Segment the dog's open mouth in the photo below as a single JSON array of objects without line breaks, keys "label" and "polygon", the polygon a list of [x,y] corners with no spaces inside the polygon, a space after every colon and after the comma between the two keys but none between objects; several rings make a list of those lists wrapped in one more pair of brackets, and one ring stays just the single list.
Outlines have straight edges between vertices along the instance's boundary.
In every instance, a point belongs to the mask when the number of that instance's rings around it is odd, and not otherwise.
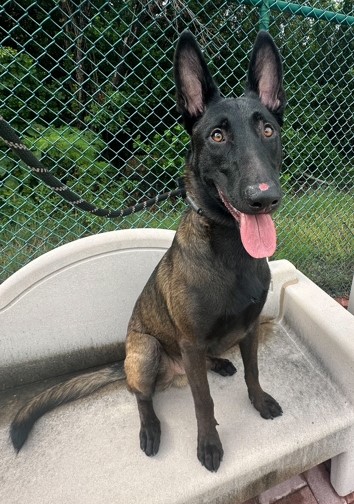
[{"label": "dog's open mouth", "polygon": [[273,220],[270,214],[260,214],[254,215],[242,213],[233,206],[222,191],[218,189],[219,195],[223,203],[231,215],[239,224],[241,240],[246,251],[253,257],[258,259],[272,256],[276,249],[276,232]]}]

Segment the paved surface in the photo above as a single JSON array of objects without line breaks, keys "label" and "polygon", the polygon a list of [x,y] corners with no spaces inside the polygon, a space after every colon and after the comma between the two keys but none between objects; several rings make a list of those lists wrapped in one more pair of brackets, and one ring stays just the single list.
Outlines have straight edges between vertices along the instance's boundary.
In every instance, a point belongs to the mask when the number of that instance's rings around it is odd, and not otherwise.
[{"label": "paved surface", "polygon": [[272,488],[260,494],[258,497],[249,500],[244,504],[339,504],[354,504],[354,492],[344,497],[338,496],[330,483],[329,476],[329,467],[330,463],[326,463],[315,467]]}]

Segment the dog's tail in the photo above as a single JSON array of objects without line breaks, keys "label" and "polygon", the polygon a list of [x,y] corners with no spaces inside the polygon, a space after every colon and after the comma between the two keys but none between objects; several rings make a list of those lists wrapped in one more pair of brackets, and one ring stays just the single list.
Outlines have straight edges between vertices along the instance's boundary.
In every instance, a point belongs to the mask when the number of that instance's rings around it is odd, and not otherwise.
[{"label": "dog's tail", "polygon": [[82,398],[91,394],[100,388],[116,381],[125,379],[124,365],[122,361],[99,370],[91,372],[72,378],[65,382],[53,386],[34,397],[18,411],[10,427],[10,434],[13,445],[17,452],[19,452],[26,440],[34,424],[41,416],[62,404]]}]

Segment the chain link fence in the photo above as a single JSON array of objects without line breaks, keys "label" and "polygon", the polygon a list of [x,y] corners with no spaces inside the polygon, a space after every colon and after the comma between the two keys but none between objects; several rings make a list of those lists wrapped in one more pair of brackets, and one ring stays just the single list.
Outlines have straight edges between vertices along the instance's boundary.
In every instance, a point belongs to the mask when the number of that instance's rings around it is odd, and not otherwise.
[{"label": "chain link fence", "polygon": [[[259,27],[269,28],[283,56],[288,106],[283,134],[284,156],[282,183],[285,193],[284,204],[276,216],[279,240],[276,258],[287,258],[329,293],[336,296],[348,296],[354,267],[354,8],[351,0],[313,0],[310,6],[270,0],[94,0],[90,1],[52,0],[3,0],[0,10],[0,88],[1,114],[19,133],[22,139],[52,172],[84,198],[100,207],[122,208],[175,188],[184,166],[184,153],[188,139],[180,125],[175,109],[172,64],[174,47],[179,33],[187,27],[194,33],[202,47],[224,95],[242,95],[249,53]],[[5,145],[0,144],[1,281],[40,254],[66,242],[97,232],[140,226],[175,228],[186,204],[177,198],[125,219],[112,221],[75,210],[30,173],[28,168],[17,160]]]}]

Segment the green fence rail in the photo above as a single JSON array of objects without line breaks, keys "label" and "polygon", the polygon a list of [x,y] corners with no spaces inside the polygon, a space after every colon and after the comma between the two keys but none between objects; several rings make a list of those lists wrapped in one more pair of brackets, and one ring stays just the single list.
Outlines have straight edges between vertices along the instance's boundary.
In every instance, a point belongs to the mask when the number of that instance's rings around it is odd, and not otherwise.
[{"label": "green fence rail", "polygon": [[[285,194],[283,206],[276,215],[279,243],[275,258],[287,258],[333,296],[348,296],[354,269],[354,8],[352,0],[322,0],[293,3],[276,0],[38,0],[3,0],[0,7],[0,113],[18,132],[27,145],[53,173],[86,199],[99,207],[124,208],[165,191],[174,190],[183,171],[184,155],[188,139],[179,123],[175,108],[172,63],[174,47],[179,33],[186,28],[192,30],[203,48],[224,95],[238,95],[242,93],[249,52],[259,27],[269,29],[283,55],[288,104],[283,132],[284,152],[282,183]],[[0,144],[0,281],[43,252],[77,238],[102,231],[142,226],[175,228],[186,204],[179,198],[171,199],[144,212],[115,221],[89,215],[75,210],[36,178],[11,152],[4,144]]]},{"label": "green fence rail", "polygon": [[[240,0],[240,3],[252,6],[259,7],[260,11],[260,29],[269,30],[270,10],[273,9],[283,12],[289,12],[289,13],[305,17],[312,18],[319,20],[323,20],[340,24],[354,26],[354,16],[352,16],[324,9],[315,8],[315,7],[292,3],[280,0]],[[345,2],[332,2],[332,7],[337,7]],[[329,2],[322,2],[325,4],[331,3]]]}]

